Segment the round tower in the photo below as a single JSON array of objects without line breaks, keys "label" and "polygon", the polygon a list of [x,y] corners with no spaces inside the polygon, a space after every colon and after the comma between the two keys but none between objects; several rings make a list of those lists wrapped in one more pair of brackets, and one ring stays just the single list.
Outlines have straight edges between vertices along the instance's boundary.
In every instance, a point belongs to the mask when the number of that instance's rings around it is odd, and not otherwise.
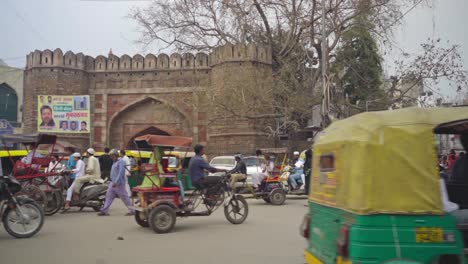
[{"label": "round tower", "polygon": [[[27,55],[27,64],[24,73],[24,97],[23,122],[24,126],[23,131],[26,133],[32,133],[37,132],[37,105],[38,95],[84,95],[89,94],[88,87],[88,74],[85,70],[85,56],[81,53],[75,54],[69,50],[64,56],[60,48],[53,51],[48,50],[42,51],[37,50]],[[61,137],[78,146],[87,146],[89,143],[89,135],[77,134],[68,134]]]},{"label": "round tower", "polygon": [[[257,148],[273,145],[273,140],[265,134],[265,119],[256,118],[263,114],[270,114],[272,110],[265,106],[260,109],[256,107],[255,97],[260,94],[263,98],[271,96],[270,90],[272,85],[272,66],[271,51],[266,47],[251,44],[247,45],[226,45],[215,49],[210,55],[211,77],[211,90],[207,92],[209,96],[214,96],[228,107],[220,107],[216,103],[211,105],[211,109],[207,110],[209,120],[217,120],[207,127],[208,141],[208,152],[212,153],[231,154],[238,152],[243,153],[254,153]],[[249,119],[240,117],[231,110],[244,111],[241,115],[249,115]],[[238,109],[237,102],[249,109]]]}]

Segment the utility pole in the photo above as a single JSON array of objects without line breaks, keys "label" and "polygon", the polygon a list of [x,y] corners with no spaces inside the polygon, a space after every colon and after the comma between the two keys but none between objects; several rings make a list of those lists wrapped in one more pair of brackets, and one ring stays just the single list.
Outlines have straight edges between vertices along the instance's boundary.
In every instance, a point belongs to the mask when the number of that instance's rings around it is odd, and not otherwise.
[{"label": "utility pole", "polygon": [[322,38],[321,42],[322,56],[322,79],[323,89],[322,112],[322,126],[327,125],[328,121],[329,107],[329,94],[327,84],[327,51],[328,49],[326,31],[326,8],[325,6],[326,0],[322,0]]}]

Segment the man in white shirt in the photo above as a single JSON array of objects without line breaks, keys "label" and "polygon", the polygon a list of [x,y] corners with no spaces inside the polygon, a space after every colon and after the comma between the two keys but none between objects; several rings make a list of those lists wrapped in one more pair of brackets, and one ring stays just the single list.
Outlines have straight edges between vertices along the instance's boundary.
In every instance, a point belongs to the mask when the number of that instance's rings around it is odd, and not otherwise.
[{"label": "man in white shirt", "polygon": [[[46,170],[47,173],[57,172],[61,172],[62,168],[62,164],[58,161],[58,155],[52,155],[51,158],[52,159],[49,164],[48,168]],[[48,179],[48,183],[53,186],[54,186],[60,181],[61,177],[62,176],[56,175],[58,176],[49,176]]]},{"label": "man in white shirt", "polygon": [[[74,169],[72,169],[72,171],[75,175],[75,179],[77,179],[80,177],[84,176],[85,172],[85,166],[84,162],[80,159],[81,157],[80,153],[77,152],[73,154],[73,157],[76,163],[76,165]],[[72,183],[72,184],[68,189],[67,191],[66,204],[63,211],[64,212],[68,211],[70,208],[70,201],[71,201],[76,180]]]},{"label": "man in white shirt", "polygon": [[74,182],[74,191],[77,195],[78,194],[83,184],[87,182],[91,182],[92,183],[96,181],[100,181],[101,179],[101,174],[100,165],[98,160],[95,156],[94,158],[95,151],[92,147],[87,150],[88,158],[87,165],[85,170],[86,174],[78,179],[78,177]]},{"label": "man in white shirt", "polygon": [[128,177],[132,176],[131,175],[131,163],[129,158],[126,154],[125,150],[120,150],[120,154],[121,158],[125,163],[125,173],[126,189],[130,197],[132,197],[132,195],[129,184],[128,183]]}]

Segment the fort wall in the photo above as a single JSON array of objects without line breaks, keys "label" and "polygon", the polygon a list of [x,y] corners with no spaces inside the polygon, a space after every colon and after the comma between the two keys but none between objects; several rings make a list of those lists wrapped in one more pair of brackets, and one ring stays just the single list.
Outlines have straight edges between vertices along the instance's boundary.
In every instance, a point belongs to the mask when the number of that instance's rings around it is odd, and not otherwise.
[{"label": "fort wall", "polygon": [[91,102],[91,132],[89,136],[64,134],[58,136],[81,146],[92,146],[98,149],[108,146],[125,148],[127,143],[134,135],[148,131],[161,131],[168,134],[193,137],[194,142],[209,144],[210,150],[224,148],[223,154],[248,148],[250,152],[259,143],[263,145],[269,142],[256,123],[239,119],[235,126],[218,122],[208,124],[212,116],[210,107],[198,107],[202,104],[207,106],[207,100],[202,97],[208,89],[236,89],[240,87],[260,88],[271,85],[271,54],[270,49],[250,44],[248,45],[227,45],[216,48],[209,53],[136,54],[132,56],[126,55],[117,56],[111,53],[107,56],[100,55],[95,57],[69,51],[63,53],[62,49],[35,51],[28,54],[24,78],[25,103],[24,112],[29,114],[24,116],[25,132],[36,132],[37,124],[37,94],[72,95],[89,94]]}]

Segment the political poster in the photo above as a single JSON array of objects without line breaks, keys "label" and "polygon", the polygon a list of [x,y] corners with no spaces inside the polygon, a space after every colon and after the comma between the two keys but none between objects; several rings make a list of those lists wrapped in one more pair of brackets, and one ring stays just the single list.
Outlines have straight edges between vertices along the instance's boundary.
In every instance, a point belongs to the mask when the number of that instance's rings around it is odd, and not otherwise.
[{"label": "political poster", "polygon": [[39,132],[70,133],[89,133],[90,119],[90,103],[88,95],[63,96],[55,95],[38,95],[38,107],[37,126]]}]

